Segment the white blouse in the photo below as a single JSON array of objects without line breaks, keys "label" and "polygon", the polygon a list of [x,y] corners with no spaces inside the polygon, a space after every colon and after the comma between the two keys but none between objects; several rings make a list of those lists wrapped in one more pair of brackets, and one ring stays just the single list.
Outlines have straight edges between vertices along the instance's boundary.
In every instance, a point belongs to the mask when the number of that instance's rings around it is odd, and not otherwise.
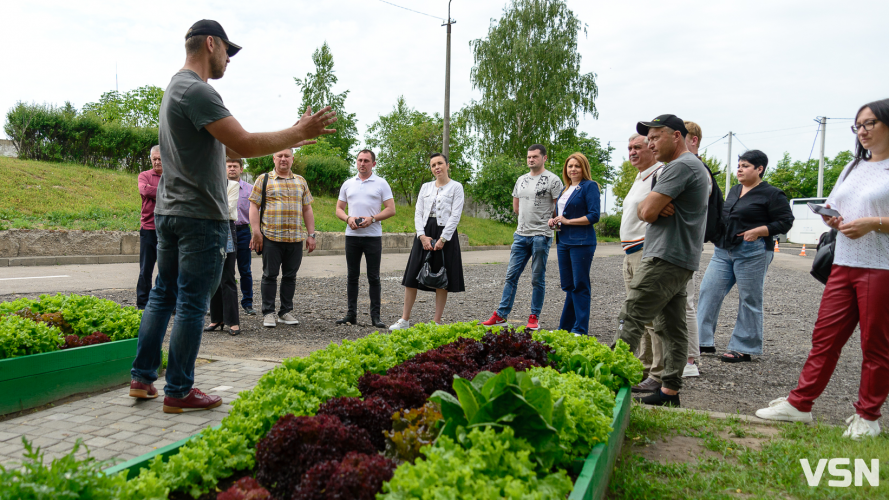
[{"label": "white blouse", "polygon": [[885,232],[872,231],[857,239],[851,239],[839,232],[836,241],[834,264],[851,267],[889,270],[889,159],[877,162],[862,161],[849,173],[850,164],[845,167],[827,200],[828,204],[842,215],[844,222],[849,222],[864,217],[882,217]]},{"label": "white blouse", "polygon": [[451,179],[448,184],[439,188],[435,186],[435,181],[428,182],[423,185],[417,198],[415,210],[415,228],[417,236],[424,236],[426,223],[434,209],[437,225],[443,227],[441,236],[448,241],[452,241],[462,215],[464,203],[464,192],[462,184]]},{"label": "white blouse", "polygon": [[558,215],[562,216],[566,205],[571,196],[578,187],[579,189],[579,184],[574,186],[570,186],[565,189],[563,193],[558,200]]},{"label": "white blouse", "polygon": [[228,180],[227,188],[228,208],[230,220],[238,221],[238,201],[240,190],[240,183],[237,181]]}]

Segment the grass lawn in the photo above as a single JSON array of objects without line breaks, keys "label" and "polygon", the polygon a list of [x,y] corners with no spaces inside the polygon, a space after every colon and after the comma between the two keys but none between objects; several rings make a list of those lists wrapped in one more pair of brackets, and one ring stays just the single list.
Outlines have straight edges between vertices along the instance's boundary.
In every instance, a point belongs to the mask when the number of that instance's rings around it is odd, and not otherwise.
[{"label": "grass lawn", "polygon": [[[675,499],[684,498],[707,499],[862,499],[889,498],[889,437],[885,433],[876,438],[855,442],[841,436],[846,428],[817,424],[783,424],[776,426],[753,426],[738,419],[718,420],[697,412],[677,412],[662,410],[648,410],[634,405],[623,449],[612,476],[608,499]],[[812,472],[816,471],[819,459],[848,458],[851,463],[843,468],[851,473],[852,483],[849,487],[829,486],[828,481],[842,479],[832,475],[826,464],[819,486],[809,486],[800,459],[808,459]],[[879,486],[871,487],[867,479],[862,477],[862,486],[855,486],[855,459],[863,459],[869,469],[873,458],[880,460]]]},{"label": "grass lawn", "polygon": [[[24,229],[62,229],[135,231],[139,229],[141,202],[137,186],[137,175],[71,164],[43,162],[0,157],[0,170],[3,174],[3,181],[0,185],[0,230],[13,228]],[[457,232],[468,234],[470,246],[511,244],[515,226],[463,215]],[[334,217],[336,198],[318,196],[313,204],[317,230],[339,232],[345,231],[345,224]],[[413,232],[413,206],[399,205],[396,209],[397,215],[383,223],[384,232]],[[600,238],[600,241],[612,241],[616,239]]]}]

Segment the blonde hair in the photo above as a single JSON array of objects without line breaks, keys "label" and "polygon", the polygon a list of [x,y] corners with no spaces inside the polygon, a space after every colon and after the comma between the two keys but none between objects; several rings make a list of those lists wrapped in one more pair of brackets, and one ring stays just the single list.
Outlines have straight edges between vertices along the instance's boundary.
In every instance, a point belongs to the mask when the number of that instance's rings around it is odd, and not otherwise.
[{"label": "blonde hair", "polygon": [[701,128],[697,123],[690,121],[684,121],[684,124],[687,130],[689,136],[693,137],[697,137],[700,143],[702,136],[702,132]]},{"label": "blonde hair", "polygon": [[567,173],[568,162],[573,159],[577,160],[581,167],[583,180],[591,180],[590,168],[590,164],[586,156],[579,152],[575,152],[568,157],[565,161],[562,169],[563,191],[572,185]]}]

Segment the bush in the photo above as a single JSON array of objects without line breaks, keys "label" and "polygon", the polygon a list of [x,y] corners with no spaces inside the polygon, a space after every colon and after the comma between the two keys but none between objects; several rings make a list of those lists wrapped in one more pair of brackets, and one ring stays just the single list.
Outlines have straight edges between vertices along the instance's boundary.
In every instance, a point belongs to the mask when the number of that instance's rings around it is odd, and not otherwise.
[{"label": "bush", "polygon": [[[263,157],[251,158],[246,160],[246,164],[245,171],[253,177],[253,179],[257,179],[262,174],[274,170],[274,162],[271,154]],[[292,172],[305,178],[306,174],[306,164],[303,158],[299,155],[294,155],[294,161],[291,167]]]},{"label": "bush", "polygon": [[350,165],[344,160],[335,156],[322,156],[312,155],[301,157],[301,160],[305,162],[305,172],[304,176],[312,193],[318,195],[322,194],[327,195],[336,196],[339,192],[340,187],[351,175]]},{"label": "bush", "polygon": [[620,238],[620,228],[622,216],[621,213],[612,215],[605,215],[601,216],[599,221],[594,226],[597,236]]},{"label": "bush", "polygon": [[485,160],[468,188],[468,193],[474,201],[485,206],[493,219],[501,222],[513,224],[517,222],[516,215],[513,211],[513,200],[512,191],[518,177],[528,172],[527,168],[519,162],[503,156],[496,156]]}]

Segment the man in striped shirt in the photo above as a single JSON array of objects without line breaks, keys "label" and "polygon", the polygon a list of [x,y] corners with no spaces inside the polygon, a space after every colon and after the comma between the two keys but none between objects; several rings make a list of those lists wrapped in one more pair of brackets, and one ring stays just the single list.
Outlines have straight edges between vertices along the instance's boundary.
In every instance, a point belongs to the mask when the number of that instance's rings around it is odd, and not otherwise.
[{"label": "man in striped shirt", "polygon": [[[297,326],[300,322],[292,312],[296,277],[303,255],[302,241],[309,254],[316,248],[314,215],[311,205],[313,198],[304,178],[292,172],[293,156],[292,150],[288,148],[273,155],[274,167],[272,171],[257,178],[250,196],[250,224],[253,234],[249,248],[262,253],[263,265],[263,274],[260,288],[262,299],[263,327],[275,327],[278,322]],[[282,275],[280,287],[280,307],[276,314],[275,303],[277,280],[279,271]],[[265,207],[260,225],[260,211],[264,195]],[[267,177],[264,193],[263,184]]]}]

